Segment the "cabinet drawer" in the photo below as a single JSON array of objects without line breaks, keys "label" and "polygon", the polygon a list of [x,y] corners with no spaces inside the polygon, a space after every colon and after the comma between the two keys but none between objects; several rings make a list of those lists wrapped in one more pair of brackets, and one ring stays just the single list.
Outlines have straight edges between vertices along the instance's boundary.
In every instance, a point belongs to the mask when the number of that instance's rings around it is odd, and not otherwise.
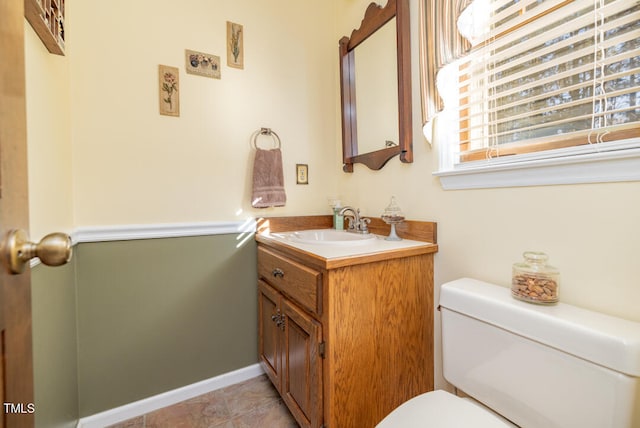
[{"label": "cabinet drawer", "polygon": [[263,247],[258,247],[258,274],[270,284],[291,298],[304,308],[314,313],[321,314],[321,273],[280,255],[274,253]]}]

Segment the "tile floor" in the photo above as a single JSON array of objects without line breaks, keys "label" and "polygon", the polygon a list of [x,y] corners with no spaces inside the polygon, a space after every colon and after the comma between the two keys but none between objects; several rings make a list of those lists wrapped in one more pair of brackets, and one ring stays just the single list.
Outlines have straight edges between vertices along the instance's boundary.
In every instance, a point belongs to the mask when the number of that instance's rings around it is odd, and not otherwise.
[{"label": "tile floor", "polygon": [[263,375],[252,379],[211,392],[109,427],[110,428],[298,428],[298,426],[267,377]]}]

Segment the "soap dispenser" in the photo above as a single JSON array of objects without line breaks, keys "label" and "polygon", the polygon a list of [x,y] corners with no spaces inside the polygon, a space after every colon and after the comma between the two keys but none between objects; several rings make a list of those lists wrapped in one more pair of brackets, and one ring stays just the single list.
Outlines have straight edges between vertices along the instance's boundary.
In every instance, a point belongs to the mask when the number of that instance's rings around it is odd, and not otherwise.
[{"label": "soap dispenser", "polygon": [[335,202],[333,206],[333,226],[335,230],[343,230],[344,228],[344,216],[340,214],[341,208],[342,210],[341,201],[339,200],[335,200]]}]

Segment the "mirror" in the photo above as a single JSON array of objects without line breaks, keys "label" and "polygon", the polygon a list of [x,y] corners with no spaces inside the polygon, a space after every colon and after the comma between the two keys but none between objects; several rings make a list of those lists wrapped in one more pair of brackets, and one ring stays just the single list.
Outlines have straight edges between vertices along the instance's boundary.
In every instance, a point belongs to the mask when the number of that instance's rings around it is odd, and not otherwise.
[{"label": "mirror", "polygon": [[398,118],[396,48],[396,20],[394,17],[355,49],[355,103],[357,107],[357,124],[356,129],[358,140],[358,149],[360,153],[366,153],[397,145],[399,140]]},{"label": "mirror", "polygon": [[399,154],[401,162],[409,163],[413,162],[412,143],[409,12],[408,0],[389,0],[386,6],[382,7],[372,2],[368,7],[360,27],[352,32],[351,37],[343,37],[340,41],[340,63],[343,143],[343,171],[353,173],[353,164],[361,163],[374,170],[379,170],[392,158]]}]

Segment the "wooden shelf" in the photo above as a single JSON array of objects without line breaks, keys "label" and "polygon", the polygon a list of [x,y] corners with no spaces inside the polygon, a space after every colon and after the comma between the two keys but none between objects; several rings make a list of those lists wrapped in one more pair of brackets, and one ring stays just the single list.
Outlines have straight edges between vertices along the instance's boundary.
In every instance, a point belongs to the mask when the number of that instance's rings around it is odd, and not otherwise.
[{"label": "wooden shelf", "polygon": [[65,0],[24,0],[25,17],[37,34],[50,53],[61,55],[65,54],[64,26],[65,8]]}]

